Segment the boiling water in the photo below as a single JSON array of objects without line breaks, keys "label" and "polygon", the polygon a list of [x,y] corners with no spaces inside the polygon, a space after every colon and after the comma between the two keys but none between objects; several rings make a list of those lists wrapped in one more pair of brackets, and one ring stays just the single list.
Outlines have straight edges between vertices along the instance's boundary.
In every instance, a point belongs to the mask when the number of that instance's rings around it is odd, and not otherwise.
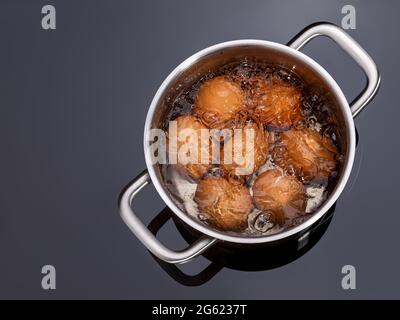
[{"label": "boiling water", "polygon": [[[196,95],[201,85],[207,80],[222,75],[229,77],[240,83],[243,89],[247,89],[250,84],[249,79],[254,76],[259,76],[267,78],[272,76],[277,77],[297,87],[302,93],[302,107],[304,118],[301,125],[311,128],[330,138],[336,146],[341,155],[340,137],[336,119],[324,97],[312,88],[306,87],[299,77],[291,71],[280,67],[264,65],[249,58],[245,60],[225,66],[218,70],[211,71],[190,87],[182,89],[175,99],[166,101],[169,105],[169,112],[166,117],[164,130],[168,127],[168,122],[178,117],[192,112]],[[254,237],[274,234],[304,222],[319,208],[329,195],[336,183],[338,174],[337,172],[324,183],[312,183],[305,184],[307,199],[306,214],[290,221],[283,225],[274,224],[268,214],[254,208],[248,217],[248,227],[242,232],[224,231],[226,233],[238,236]],[[208,224],[205,216],[199,212],[194,197],[196,191],[197,183],[178,172],[173,165],[161,165],[161,170],[164,181],[174,201],[179,208],[204,224]],[[270,155],[268,161],[251,176],[247,178],[245,182],[252,194],[251,188],[257,175],[271,168],[279,168],[274,162]],[[265,126],[270,134],[279,136],[279,130]],[[221,175],[220,168],[210,169],[209,175]],[[273,141],[270,145],[270,151],[275,145]]]}]

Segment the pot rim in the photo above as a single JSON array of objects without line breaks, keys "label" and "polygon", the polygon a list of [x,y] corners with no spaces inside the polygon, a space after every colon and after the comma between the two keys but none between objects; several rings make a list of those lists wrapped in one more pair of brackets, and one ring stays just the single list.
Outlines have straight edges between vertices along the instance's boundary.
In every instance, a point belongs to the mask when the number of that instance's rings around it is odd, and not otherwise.
[{"label": "pot rim", "polygon": [[[199,51],[188,58],[178,65],[164,80],[153,98],[147,113],[144,130],[144,149],[146,165],[151,179],[157,191],[163,200],[174,213],[179,218],[193,228],[206,235],[224,241],[248,244],[264,243],[277,241],[291,236],[306,230],[319,220],[337,200],[343,191],[351,172],[354,161],[355,153],[355,129],[353,117],[349,104],[341,89],[334,79],[323,67],[310,57],[299,51],[288,46],[278,43],[265,40],[247,39],[241,39],[224,42],[216,44]],[[172,200],[165,190],[157,176],[151,160],[150,148],[147,147],[152,120],[159,101],[171,81],[189,67],[205,56],[228,48],[237,47],[257,47],[272,48],[302,60],[314,70],[318,74],[325,79],[335,94],[343,113],[345,123],[347,127],[348,136],[347,147],[347,155],[343,170],[334,190],[329,197],[324,203],[312,216],[302,223],[296,226],[276,234],[259,237],[242,237],[228,234],[209,227],[196,220],[180,209]]]}]

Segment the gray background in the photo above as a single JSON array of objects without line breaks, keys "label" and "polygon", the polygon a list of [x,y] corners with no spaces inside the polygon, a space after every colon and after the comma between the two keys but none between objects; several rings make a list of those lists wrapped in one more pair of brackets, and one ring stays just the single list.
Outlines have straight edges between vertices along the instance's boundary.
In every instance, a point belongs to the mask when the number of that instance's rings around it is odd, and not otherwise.
[{"label": "gray background", "polygon": [[[179,62],[200,49],[219,42],[242,38],[256,38],[285,43],[301,29],[311,23],[323,20],[341,24],[341,7],[349,1],[176,1],[20,1],[2,0],[0,4],[0,136],[1,155],[0,226],[0,298],[76,298],[80,299],[93,298],[246,298],[253,299],[288,298],[400,298],[400,254],[398,249],[400,220],[398,209],[399,172],[398,131],[400,91],[398,87],[399,72],[398,45],[400,3],[393,1],[351,1],[357,10],[357,29],[349,32],[374,58],[381,71],[383,82],[378,96],[356,120],[360,136],[356,161],[351,180],[338,203],[334,218],[326,234],[312,250],[295,262],[277,269],[259,272],[242,272],[224,269],[205,285],[193,288],[180,285],[166,274],[122,222],[117,213],[117,197],[122,187],[145,167],[142,149],[142,131],[148,106],[160,83]],[[353,61],[327,39],[317,39],[304,50],[324,66],[338,82],[349,99],[357,95],[364,83],[363,75]],[[151,185],[140,196],[135,208],[147,223],[165,206]],[[41,30],[41,7],[49,2],[57,8],[57,31]],[[50,263],[57,268],[57,291],[41,290],[41,267]],[[341,289],[341,267],[350,263],[357,268],[357,289],[349,292]],[[170,222],[159,237],[173,248],[182,248],[184,243]],[[208,263],[201,258],[182,269],[194,275]]]}]

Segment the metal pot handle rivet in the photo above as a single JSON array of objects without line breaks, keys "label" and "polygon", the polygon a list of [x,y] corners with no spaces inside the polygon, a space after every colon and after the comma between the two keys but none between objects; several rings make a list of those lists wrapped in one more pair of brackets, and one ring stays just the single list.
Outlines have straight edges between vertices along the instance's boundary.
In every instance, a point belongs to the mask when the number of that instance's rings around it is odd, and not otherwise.
[{"label": "metal pot handle rivet", "polygon": [[294,49],[299,50],[312,39],[318,36],[325,36],[331,39],[336,43],[355,60],[362,69],[366,75],[367,83],[364,89],[354,100],[350,105],[351,111],[354,118],[364,107],[372,100],[378,89],[380,84],[380,76],[376,65],[369,55],[353,38],[337,26],[329,23],[318,23],[310,26],[303,30],[288,43],[288,46]]},{"label": "metal pot handle rivet", "polygon": [[141,190],[151,182],[151,179],[146,169],[132,181],[124,190],[120,196],[119,201],[119,209],[121,217],[128,227],[150,252],[160,259],[167,262],[176,264],[188,262],[199,255],[218,240],[216,239],[204,236],[191,245],[187,248],[181,251],[174,251],[164,246],[148,229],[141,221],[134,212],[132,208],[132,204],[135,197]]}]

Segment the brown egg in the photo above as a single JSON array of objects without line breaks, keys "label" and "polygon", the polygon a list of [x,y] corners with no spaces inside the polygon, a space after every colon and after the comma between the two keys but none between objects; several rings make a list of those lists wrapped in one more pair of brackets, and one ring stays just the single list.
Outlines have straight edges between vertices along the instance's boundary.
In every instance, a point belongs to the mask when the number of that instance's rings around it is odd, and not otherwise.
[{"label": "brown egg", "polygon": [[253,208],[252,200],[248,188],[232,179],[229,180],[223,177],[209,176],[200,181],[197,187],[194,199],[198,206],[199,211],[206,216],[209,222],[216,227],[222,230],[233,231],[237,231],[245,229],[247,225],[247,217]]},{"label": "brown egg", "polygon": [[257,124],[254,122],[249,122],[242,127],[232,131],[233,135],[226,141],[225,141],[221,156],[221,165],[224,171],[230,175],[247,176],[252,174],[267,161],[269,145],[268,138],[268,133],[262,126]]},{"label": "brown egg", "polygon": [[233,121],[238,114],[244,107],[244,95],[239,85],[223,76],[220,76],[209,80],[204,83],[199,90],[196,97],[194,110],[195,112],[209,128],[217,128],[221,129],[230,126],[229,122]]},{"label": "brown egg", "polygon": [[[189,176],[194,179],[199,179],[208,171],[212,164],[212,147],[214,143],[208,134],[208,128],[202,124],[202,122],[192,115],[184,115],[175,119],[177,125],[176,136],[175,138],[176,144],[172,143],[171,131],[168,131],[167,142],[167,149],[169,153],[170,164],[172,158],[176,158],[176,167],[180,172]],[[202,129],[206,130],[202,134]]]},{"label": "brown egg", "polygon": [[281,146],[276,146],[274,150],[274,157],[277,164],[287,170],[293,169],[300,179],[306,182],[314,180],[319,181],[326,181],[335,171],[337,167],[337,156],[338,152],[334,144],[330,139],[311,129],[305,128],[303,129],[293,129],[286,132],[282,132],[280,136],[281,140]]},{"label": "brown egg", "polygon": [[276,77],[266,79],[259,77],[255,77],[249,81],[252,85],[250,94],[251,96],[251,104],[254,110],[254,114],[262,123],[270,125],[277,128],[287,128],[299,122],[302,118],[301,104],[302,96],[300,90],[294,86]]},{"label": "brown egg", "polygon": [[306,205],[305,189],[303,185],[296,177],[287,175],[282,172],[278,169],[271,169],[264,172],[257,177],[252,188],[254,202],[257,208],[271,214],[274,221],[279,224],[283,224],[285,220],[294,218],[300,215],[304,214]]}]

